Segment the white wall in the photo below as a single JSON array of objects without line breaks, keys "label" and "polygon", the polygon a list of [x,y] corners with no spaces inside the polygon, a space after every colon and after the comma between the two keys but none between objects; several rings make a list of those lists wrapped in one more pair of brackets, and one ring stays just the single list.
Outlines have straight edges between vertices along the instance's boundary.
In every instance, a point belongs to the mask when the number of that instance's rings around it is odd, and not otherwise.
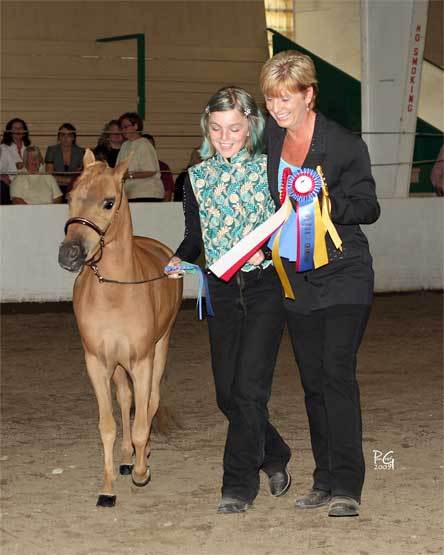
[{"label": "white wall", "polygon": [[[369,239],[374,260],[376,279],[376,292],[390,292],[429,289],[444,289],[443,252],[444,199],[433,197],[402,199],[381,199],[382,216],[376,224],[363,228]],[[0,283],[0,301],[5,302],[34,301],[58,301],[71,299],[74,276],[57,265],[58,247],[63,238],[63,228],[67,215],[67,206],[0,206],[0,254],[1,258]],[[132,205],[132,211],[135,234],[152,236],[162,241],[174,249],[178,246],[183,236],[183,216],[181,203],[169,203],[156,205]],[[197,279],[188,275],[185,279],[184,297],[195,297]]]},{"label": "white wall", "polygon": [[[64,224],[68,217],[67,205],[41,205],[39,206],[0,206],[0,300],[17,302],[26,301],[54,301],[71,300],[75,275],[61,268],[57,263],[59,246],[64,237]],[[182,203],[167,203],[147,206],[139,204],[131,206],[133,220],[134,234],[150,236],[160,240],[174,250],[181,243],[184,227]],[[184,297],[196,297],[197,279],[193,276],[186,276],[184,284]]]}]

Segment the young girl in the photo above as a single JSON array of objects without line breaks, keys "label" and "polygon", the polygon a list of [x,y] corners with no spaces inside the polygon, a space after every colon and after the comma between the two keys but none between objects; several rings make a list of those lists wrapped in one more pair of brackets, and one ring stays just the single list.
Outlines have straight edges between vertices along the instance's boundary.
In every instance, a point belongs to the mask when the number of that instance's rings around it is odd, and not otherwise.
[{"label": "young girl", "polygon": [[[286,467],[290,457],[290,449],[269,421],[267,408],[277,353],[284,325],[281,287],[271,261],[266,259],[263,250],[258,250],[227,284],[209,272],[208,278],[214,316],[208,320],[213,372],[218,406],[229,422],[223,462],[224,469],[221,500],[218,509],[218,513],[234,513],[247,511],[259,491],[259,469],[267,473],[271,493],[275,496],[283,495],[289,488],[291,479]],[[274,207],[268,188],[266,169],[266,156],[262,154],[262,138],[264,119],[253,99],[245,90],[235,87],[228,87],[220,90],[211,98],[200,120],[204,138],[200,151],[203,162],[190,168],[184,186],[185,237],[169,264],[173,268],[167,273],[177,278],[181,260],[192,262],[199,256],[203,241],[207,267],[216,261],[241,239],[273,214]]]}]

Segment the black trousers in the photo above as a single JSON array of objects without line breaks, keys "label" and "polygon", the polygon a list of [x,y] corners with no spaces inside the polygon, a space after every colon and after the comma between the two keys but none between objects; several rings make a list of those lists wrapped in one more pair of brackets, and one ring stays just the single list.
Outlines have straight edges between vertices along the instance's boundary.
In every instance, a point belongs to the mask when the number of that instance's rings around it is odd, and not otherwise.
[{"label": "black trousers", "polygon": [[238,272],[228,284],[209,275],[209,285],[215,316],[208,318],[212,363],[218,406],[229,422],[223,462],[224,469],[222,495],[235,497],[250,502],[256,497],[259,489],[259,469],[269,474],[284,468],[291,456],[290,449],[268,419],[267,404],[271,393],[272,379],[278,350],[285,322],[285,314],[283,309],[281,287],[274,268],[258,269],[249,272]]},{"label": "black trousers", "polygon": [[305,401],[310,430],[312,449],[315,461],[314,488],[328,491],[335,495],[350,496],[360,500],[365,474],[365,466],[362,448],[362,429],[359,388],[356,377],[357,352],[369,317],[370,305],[337,305],[314,311],[307,315],[287,311],[287,323],[305,394]]}]

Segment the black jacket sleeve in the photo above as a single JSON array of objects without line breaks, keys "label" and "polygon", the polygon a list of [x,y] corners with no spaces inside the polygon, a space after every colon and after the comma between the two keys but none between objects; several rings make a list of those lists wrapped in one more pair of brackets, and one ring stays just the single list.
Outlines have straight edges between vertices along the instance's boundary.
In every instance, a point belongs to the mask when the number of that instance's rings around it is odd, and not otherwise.
[{"label": "black jacket sleeve", "polygon": [[371,173],[370,160],[366,144],[360,138],[350,144],[350,153],[339,177],[338,184],[330,192],[332,213],[331,218],[334,223],[345,225],[356,224],[371,224],[379,218],[380,212],[380,207],[376,197],[375,182]]},{"label": "black jacket sleeve", "polygon": [[202,236],[198,204],[193,191],[188,173],[183,184],[183,206],[185,221],[185,231],[184,238],[180,245],[176,251],[175,255],[181,259],[190,262],[194,262],[200,255],[202,248]]}]

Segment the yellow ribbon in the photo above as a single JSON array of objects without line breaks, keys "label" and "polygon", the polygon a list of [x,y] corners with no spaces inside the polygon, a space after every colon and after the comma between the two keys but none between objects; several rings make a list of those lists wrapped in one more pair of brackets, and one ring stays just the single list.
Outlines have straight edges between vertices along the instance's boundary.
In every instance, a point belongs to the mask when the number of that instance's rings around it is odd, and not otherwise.
[{"label": "yellow ribbon", "polygon": [[282,285],[284,291],[285,297],[294,300],[295,296],[289,280],[283,265],[282,260],[279,254],[279,248],[280,238],[283,227],[291,214],[293,209],[288,195],[287,195],[284,202],[285,210],[285,217],[284,222],[280,228],[273,243],[272,252],[272,257],[273,263],[277,273]]},{"label": "yellow ribbon", "polygon": [[322,219],[325,230],[328,232],[336,248],[342,251],[342,241],[332,221],[330,216],[331,212],[331,202],[329,196],[328,189],[321,166],[317,166],[316,170],[320,176],[322,181],[322,189],[323,193],[322,204]]}]

